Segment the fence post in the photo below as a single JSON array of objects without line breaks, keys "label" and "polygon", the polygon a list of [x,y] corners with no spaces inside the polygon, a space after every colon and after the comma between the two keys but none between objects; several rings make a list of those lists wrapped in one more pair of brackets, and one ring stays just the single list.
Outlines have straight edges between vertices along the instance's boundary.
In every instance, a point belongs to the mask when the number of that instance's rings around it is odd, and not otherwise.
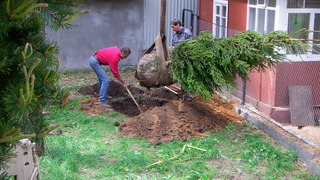
[{"label": "fence post", "polygon": [[246,101],[245,103],[246,99],[246,89],[247,75],[244,75],[243,79],[242,77],[243,83],[243,88],[242,99],[242,103],[240,104],[245,105]]}]

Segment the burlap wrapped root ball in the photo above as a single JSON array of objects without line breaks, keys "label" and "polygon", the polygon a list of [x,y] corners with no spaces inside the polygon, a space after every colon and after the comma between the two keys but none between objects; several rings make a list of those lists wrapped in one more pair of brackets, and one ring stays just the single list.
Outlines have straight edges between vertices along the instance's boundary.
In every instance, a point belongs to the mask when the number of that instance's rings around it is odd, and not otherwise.
[{"label": "burlap wrapped root ball", "polygon": [[136,79],[138,79],[141,86],[148,87],[159,87],[173,84],[174,82],[173,80],[170,66],[169,61],[164,61],[166,60],[161,59],[161,57],[157,56],[156,51],[152,51],[151,53],[147,54],[144,55],[140,60],[137,67],[136,75]]}]

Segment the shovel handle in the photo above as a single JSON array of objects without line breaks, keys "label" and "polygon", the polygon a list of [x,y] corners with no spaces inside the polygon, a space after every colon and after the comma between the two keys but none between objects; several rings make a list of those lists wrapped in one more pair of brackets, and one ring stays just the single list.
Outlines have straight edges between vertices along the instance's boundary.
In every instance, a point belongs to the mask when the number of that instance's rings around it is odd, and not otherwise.
[{"label": "shovel handle", "polygon": [[140,112],[141,114],[142,112],[142,111],[139,106],[135,99],[128,88],[126,88],[127,91],[131,97],[138,108]]}]

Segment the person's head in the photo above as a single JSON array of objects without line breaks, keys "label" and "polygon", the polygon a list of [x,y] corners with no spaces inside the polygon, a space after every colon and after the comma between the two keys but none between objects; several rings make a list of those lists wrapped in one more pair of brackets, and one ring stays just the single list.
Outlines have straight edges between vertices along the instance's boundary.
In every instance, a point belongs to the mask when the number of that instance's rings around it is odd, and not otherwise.
[{"label": "person's head", "polygon": [[182,26],[181,21],[178,19],[177,18],[173,19],[170,23],[170,25],[173,31],[178,32],[181,30]]},{"label": "person's head", "polygon": [[131,52],[130,48],[126,47],[122,48],[121,48],[120,52],[121,50],[120,58],[123,59],[127,58],[131,53]]}]

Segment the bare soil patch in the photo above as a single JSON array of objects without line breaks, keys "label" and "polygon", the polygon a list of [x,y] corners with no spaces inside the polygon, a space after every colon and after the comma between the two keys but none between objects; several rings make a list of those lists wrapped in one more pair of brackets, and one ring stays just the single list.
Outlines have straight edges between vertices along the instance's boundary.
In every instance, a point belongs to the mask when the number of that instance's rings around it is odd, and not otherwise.
[{"label": "bare soil patch", "polygon": [[119,129],[119,137],[144,137],[147,141],[157,143],[166,143],[175,140],[184,140],[195,137],[201,137],[203,133],[210,133],[212,130],[224,128],[227,124],[232,122],[236,123],[240,123],[244,120],[236,113],[233,106],[236,102],[225,102],[217,95],[213,95],[213,102],[208,102],[196,97],[191,101],[180,101],[181,91],[177,89],[173,89],[179,94],[175,94],[168,90],[163,88],[159,88],[150,90],[129,86],[129,89],[143,112],[141,114],[135,103],[121,84],[115,81],[111,81],[107,94],[113,98],[109,102],[113,109],[103,108],[97,103],[99,87],[98,84],[91,85],[80,88],[77,92],[84,95],[91,95],[92,97],[81,101],[82,106],[80,109],[87,112],[90,115],[95,115],[101,112],[106,112],[116,111],[127,115],[131,117],[120,123]]}]

